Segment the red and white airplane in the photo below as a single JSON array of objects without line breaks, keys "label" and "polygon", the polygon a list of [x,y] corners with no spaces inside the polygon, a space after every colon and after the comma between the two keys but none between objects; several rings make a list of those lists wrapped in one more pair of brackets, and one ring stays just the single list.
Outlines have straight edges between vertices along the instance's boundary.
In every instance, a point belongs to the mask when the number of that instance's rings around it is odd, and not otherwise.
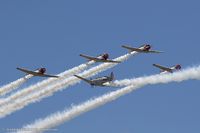
[{"label": "red and white airplane", "polygon": [[27,74],[33,75],[34,76],[45,77],[58,78],[60,77],[58,76],[45,74],[46,70],[46,68],[40,68],[35,71],[27,70],[29,69],[20,68],[16,68],[19,70]]},{"label": "red and white airplane", "polygon": [[141,53],[164,53],[161,51],[149,50],[151,49],[151,45],[147,44],[145,44],[139,47],[140,48],[135,48],[130,46],[124,45],[122,45],[122,47],[127,49],[131,51],[131,52],[134,51]]},{"label": "red and white airplane", "polygon": [[178,64],[172,67],[165,67],[158,64],[154,64],[152,65],[160,69],[161,69],[161,73],[167,73],[168,72],[173,73],[173,72],[181,69],[181,65]]},{"label": "red and white airplane", "polygon": [[107,53],[103,53],[105,54],[102,54],[96,57],[88,56],[89,55],[80,54],[80,56],[85,58],[91,61],[92,60],[96,62],[100,62],[113,63],[122,63],[119,61],[109,60],[109,54]]}]

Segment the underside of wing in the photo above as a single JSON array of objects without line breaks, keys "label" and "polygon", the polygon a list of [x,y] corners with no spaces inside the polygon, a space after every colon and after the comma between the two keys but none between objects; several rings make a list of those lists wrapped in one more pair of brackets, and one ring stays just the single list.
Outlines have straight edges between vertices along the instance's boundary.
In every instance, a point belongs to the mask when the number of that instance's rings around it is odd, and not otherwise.
[{"label": "underside of wing", "polygon": [[170,68],[162,66],[157,64],[154,64],[152,65],[164,71],[166,71],[171,72],[172,70]]},{"label": "underside of wing", "polygon": [[131,51],[142,52],[144,51],[138,48],[130,47],[131,46],[122,45],[122,47],[127,49]]},{"label": "underside of wing", "polygon": [[39,74],[38,73],[33,71],[21,68],[16,68],[19,70],[27,74],[30,74],[35,76]]},{"label": "underside of wing", "polygon": [[161,51],[150,50],[145,52],[149,53],[163,53],[163,51]]},{"label": "underside of wing", "polygon": [[95,60],[95,62],[98,58],[86,55],[80,54],[80,56],[85,58],[89,60]]},{"label": "underside of wing", "polygon": [[77,75],[73,75],[76,77],[90,84],[92,83],[91,80],[86,79]]},{"label": "underside of wing", "polygon": [[106,60],[98,59],[98,58],[94,61],[98,62],[102,62],[113,63],[122,63],[119,61],[110,60]]},{"label": "underside of wing", "polygon": [[55,78],[59,78],[59,76],[51,75],[46,74],[42,74],[37,76],[45,77],[49,77],[52,78],[50,77]]}]

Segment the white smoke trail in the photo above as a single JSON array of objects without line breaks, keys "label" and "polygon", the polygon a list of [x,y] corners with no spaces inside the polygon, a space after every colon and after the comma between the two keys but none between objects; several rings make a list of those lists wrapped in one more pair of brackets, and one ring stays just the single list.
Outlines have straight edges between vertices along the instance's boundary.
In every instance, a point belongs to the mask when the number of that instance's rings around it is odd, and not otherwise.
[{"label": "white smoke trail", "polygon": [[138,78],[138,81],[140,81],[140,82],[136,82],[124,88],[103,95],[94,99],[89,100],[79,105],[73,107],[69,109],[65,109],[64,111],[55,113],[43,119],[36,120],[34,123],[25,126],[17,133],[24,133],[23,130],[30,129],[29,131],[31,131],[28,133],[38,133],[42,132],[42,129],[49,129],[59,125],[76,117],[84,113],[103,105],[116,99],[139,88],[149,84],[167,83],[172,82],[180,82],[185,80],[194,79],[200,80],[200,66],[192,68],[191,68],[178,72],[171,74],[148,76],[142,78]]},{"label": "white smoke trail", "polygon": [[[72,85],[74,85],[80,81],[81,80],[73,76],[60,81],[48,86],[44,89],[37,91],[36,91],[32,94],[21,98],[16,100],[11,103],[6,104],[0,108],[0,118],[5,117],[5,116],[10,114],[25,107],[26,106],[31,103],[37,102],[46,97],[53,95],[54,92],[64,89]],[[81,74],[80,75],[84,77],[89,77],[99,73],[117,65],[116,63],[104,63],[97,66],[85,71]],[[133,55],[137,54],[139,52],[132,52],[127,54],[126,54],[115,59],[117,61],[124,61],[126,60]]]},{"label": "white smoke trail", "polygon": [[5,104],[9,104],[7,103],[12,102],[19,98],[20,98],[36,91],[39,91],[40,89],[44,89],[45,87],[50,85],[56,82],[62,81],[65,78],[67,78],[75,74],[79,73],[84,70],[88,68],[91,65],[95,63],[94,61],[90,61],[90,62],[83,64],[80,65],[71,69],[67,70],[66,71],[59,74],[57,75],[61,77],[57,79],[58,78],[49,78],[40,82],[37,83],[28,87],[18,91],[12,95],[4,99],[0,99],[0,107]]},{"label": "white smoke trail", "polygon": [[177,71],[177,72],[171,74],[171,73],[158,74],[150,76],[147,76],[136,78],[131,79],[117,80],[109,85],[112,85],[110,86],[116,87],[127,86],[129,85],[140,84],[146,83],[147,84],[157,84],[158,81],[163,83],[167,83],[173,80],[173,81],[180,82],[184,80],[187,80],[190,75],[191,75],[196,78],[200,76],[199,69],[200,69],[200,65],[199,67],[195,67],[186,69],[181,71]]},{"label": "white smoke trail", "polygon": [[33,76],[31,75],[26,75],[26,76],[21,78],[6,85],[5,85],[0,88],[0,96],[3,96],[12,91],[16,89],[25,82]]}]

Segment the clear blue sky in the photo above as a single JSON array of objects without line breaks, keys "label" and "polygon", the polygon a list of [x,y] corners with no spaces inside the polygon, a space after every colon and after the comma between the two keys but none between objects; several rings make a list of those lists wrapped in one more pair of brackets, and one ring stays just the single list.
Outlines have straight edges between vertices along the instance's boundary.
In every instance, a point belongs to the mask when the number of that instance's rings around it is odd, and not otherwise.
[{"label": "clear blue sky", "polygon": [[[67,0],[29,1],[0,1],[0,42],[1,76],[0,85],[16,80],[24,75],[15,69],[18,66],[33,69],[43,66],[47,68],[49,73],[56,74],[80,64],[86,61],[78,56],[81,53],[86,53],[92,55],[96,55],[105,52],[109,52],[113,58],[126,53],[126,51],[120,47],[123,44],[128,44],[134,46],[139,46],[144,43],[152,44],[154,49],[165,51],[165,54],[155,55],[138,55],[112,69],[100,74],[105,75],[114,70],[117,79],[130,78],[157,73],[159,71],[152,67],[152,63],[157,63],[170,66],[179,63],[184,67],[198,65],[200,62],[199,58],[200,40],[199,42],[200,26],[200,21],[199,14],[200,10],[198,1],[172,0],[165,1],[155,0],[148,1],[142,0],[125,0],[121,1],[111,0],[99,0],[71,1]],[[195,133],[200,133],[200,108],[199,104],[200,98],[199,81],[187,81],[183,83],[173,83],[162,85],[147,86],[137,91],[122,97],[115,101],[78,117],[57,127],[59,133],[69,132],[74,133],[84,132],[93,133],[111,132],[120,133],[144,133],[148,132],[157,133],[186,133],[190,132]],[[45,99],[38,103],[32,104],[23,109],[7,117],[0,120],[0,129],[5,128],[19,128],[23,125],[32,122],[38,118],[42,118],[52,113],[70,106],[72,103],[77,104],[86,100],[92,97],[99,96],[110,91],[114,91],[117,88],[93,88],[82,82],[82,83],[71,87],[61,92],[57,92],[54,96]],[[33,78],[23,85],[24,88],[43,78]]]}]

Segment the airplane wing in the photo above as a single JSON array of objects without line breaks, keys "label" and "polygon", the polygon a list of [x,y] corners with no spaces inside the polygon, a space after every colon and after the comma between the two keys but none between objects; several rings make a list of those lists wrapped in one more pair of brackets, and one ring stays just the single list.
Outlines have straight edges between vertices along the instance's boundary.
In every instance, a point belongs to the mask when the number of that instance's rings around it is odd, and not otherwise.
[{"label": "airplane wing", "polygon": [[95,57],[90,56],[82,54],[80,54],[80,56],[90,60],[97,60],[97,58]]},{"label": "airplane wing", "polygon": [[101,62],[114,63],[122,63],[120,61],[108,60],[103,60],[96,57],[94,57],[86,55],[80,54],[80,56],[90,60],[93,60],[97,62]]},{"label": "airplane wing", "polygon": [[142,52],[149,53],[163,53],[163,51],[160,51],[150,50],[148,51],[144,51]]},{"label": "airplane wing", "polygon": [[50,75],[46,74],[41,74],[37,72],[26,69],[22,68],[16,68],[19,70],[27,74],[30,74],[34,76],[47,77],[49,77],[58,78],[59,76]]},{"label": "airplane wing", "polygon": [[114,63],[122,63],[120,61],[108,60],[102,60],[98,59],[97,62],[101,62]]},{"label": "airplane wing", "polygon": [[90,84],[92,83],[91,80],[86,79],[77,75],[73,75],[76,77]]},{"label": "airplane wing", "polygon": [[42,74],[37,76],[44,77],[49,77],[52,78],[50,77],[55,78],[59,78],[59,76],[51,75],[46,74]]},{"label": "airplane wing", "polygon": [[127,49],[131,51],[141,52],[145,52],[144,51],[138,48],[130,47],[131,46],[122,45],[122,47]]},{"label": "airplane wing", "polygon": [[36,75],[39,73],[26,69],[22,68],[16,68],[16,69],[21,71],[27,74]]},{"label": "airplane wing", "polygon": [[172,69],[171,69],[167,67],[162,66],[157,64],[154,64],[152,65],[164,71],[172,72]]}]

